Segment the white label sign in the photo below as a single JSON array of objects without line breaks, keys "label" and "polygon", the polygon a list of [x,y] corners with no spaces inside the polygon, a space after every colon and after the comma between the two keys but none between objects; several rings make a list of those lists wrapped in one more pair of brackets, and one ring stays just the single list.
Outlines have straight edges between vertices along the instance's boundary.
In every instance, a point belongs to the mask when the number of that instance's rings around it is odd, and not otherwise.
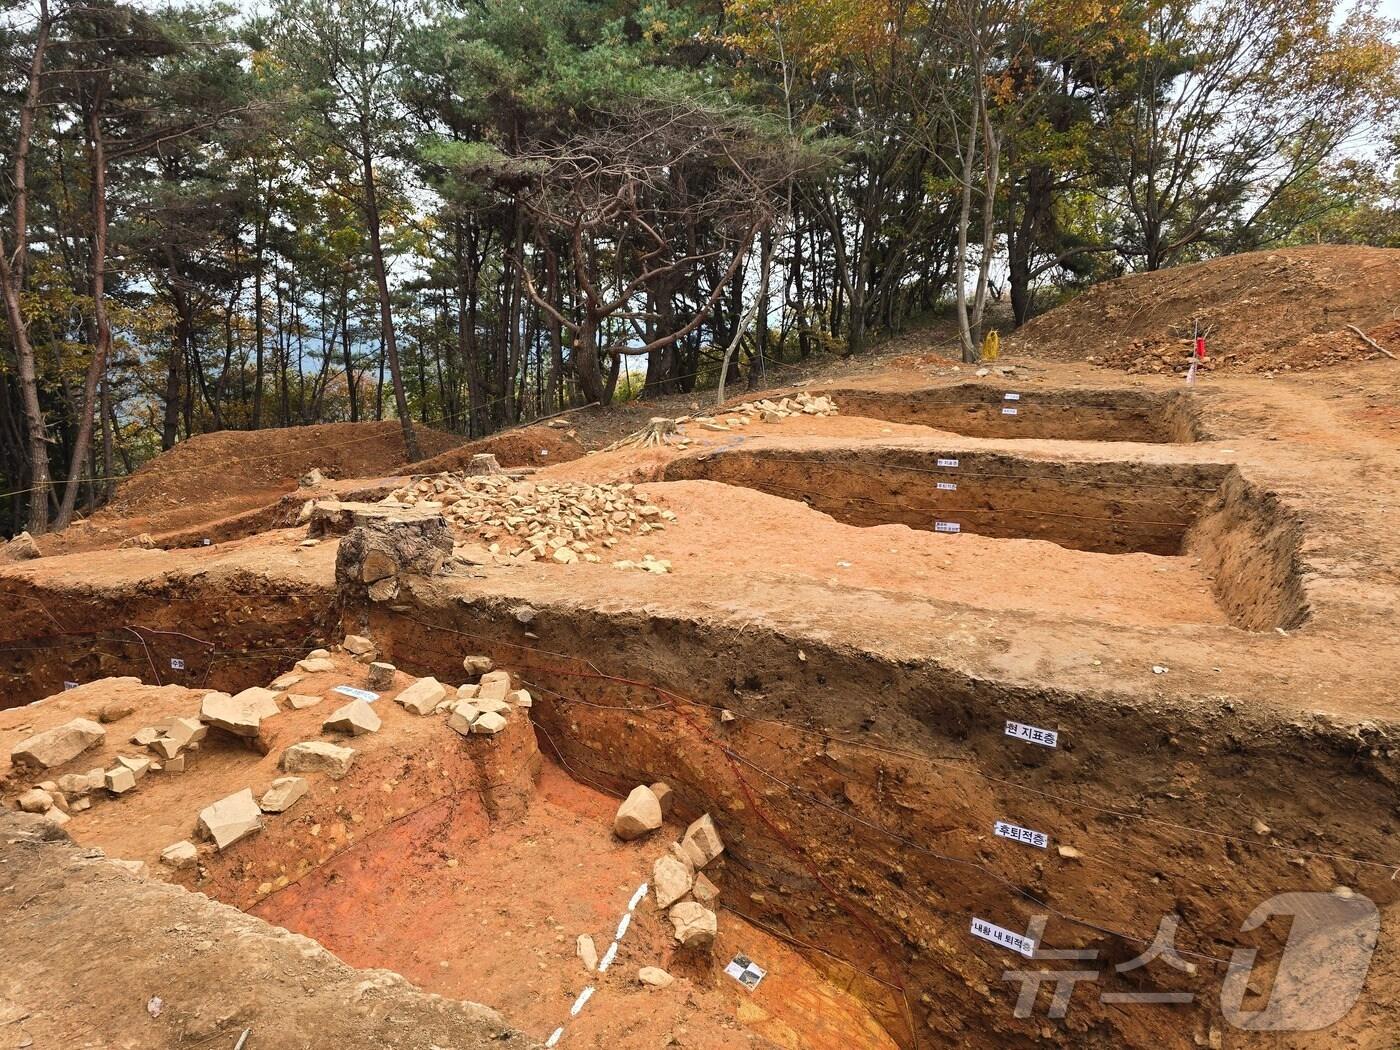
[{"label": "white label sign", "polygon": [[1014,407],[1003,407],[1001,411],[1003,415],[1012,416],[1018,415],[1018,409]]},{"label": "white label sign", "polygon": [[1035,944],[1033,940],[983,920],[973,917],[971,924],[971,933],[975,936],[1016,952],[1027,958],[1034,957]]},{"label": "white label sign", "polygon": [[994,826],[994,832],[997,836],[1044,849],[1048,848],[1048,837],[1045,833],[1022,827],[1002,821],[997,821]]},{"label": "white label sign", "polygon": [[64,689],[69,690],[74,689],[78,687],[79,683],[75,681],[64,681]]},{"label": "white label sign", "polygon": [[1005,735],[1052,748],[1056,748],[1058,743],[1058,732],[1008,720],[1005,724]]},{"label": "white label sign", "polygon": [[203,538],[202,545],[206,546],[211,545],[211,540],[208,538]]},{"label": "white label sign", "polygon": [[373,702],[379,700],[379,694],[374,692],[347,685],[340,685],[332,688],[334,692],[367,702]]},{"label": "white label sign", "polygon": [[956,482],[947,482],[941,481],[936,483],[937,490],[948,491],[956,491],[958,486]]},{"label": "white label sign", "polygon": [[937,458],[936,463],[937,467],[956,468],[959,466],[959,459],[953,458]]},{"label": "white label sign", "polygon": [[935,521],[935,531],[946,533],[960,533],[960,523],[953,522]]},{"label": "white label sign", "polygon": [[1021,394],[1014,392],[1008,392],[1004,394],[1004,400],[1009,401],[1019,401],[1021,398]]},{"label": "white label sign", "polygon": [[174,670],[185,670],[185,663],[183,659],[177,658],[171,658],[170,663],[170,667]]},{"label": "white label sign", "polygon": [[766,975],[766,970],[758,966],[742,954],[737,954],[732,961],[725,966],[724,972],[745,987],[751,993]]}]

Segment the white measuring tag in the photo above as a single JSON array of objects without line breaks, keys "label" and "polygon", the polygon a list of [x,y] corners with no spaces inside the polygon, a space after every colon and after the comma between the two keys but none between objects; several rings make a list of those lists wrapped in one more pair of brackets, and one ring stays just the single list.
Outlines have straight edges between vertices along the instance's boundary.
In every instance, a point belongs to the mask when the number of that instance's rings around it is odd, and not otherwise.
[{"label": "white measuring tag", "polygon": [[177,658],[171,658],[170,663],[170,667],[174,670],[185,670],[185,663],[183,659]]},{"label": "white measuring tag", "polygon": [[946,533],[960,533],[960,524],[955,522],[935,521],[935,531]]},{"label": "white measuring tag", "polygon": [[955,458],[936,458],[936,464],[938,467],[951,468],[957,468],[959,465],[959,459]]},{"label": "white measuring tag", "polygon": [[1014,407],[1003,407],[1001,411],[1003,415],[1012,416],[1018,415],[1018,409]]},{"label": "white measuring tag", "polygon": [[1008,720],[1005,724],[1005,735],[1010,736],[1047,747],[1056,748],[1058,743],[1058,732]]},{"label": "white measuring tag", "polygon": [[64,689],[69,690],[74,689],[78,687],[79,683],[75,681],[64,681]]},{"label": "white measuring tag", "polygon": [[937,490],[948,491],[956,491],[958,486],[956,482],[950,482],[940,481],[936,483]]},{"label": "white measuring tag", "polygon": [[981,919],[973,917],[971,925],[971,933],[975,936],[1016,952],[1027,958],[1033,957],[1036,943],[1029,938]]},{"label": "white measuring tag", "polygon": [[1021,398],[1021,394],[1016,392],[1008,392],[1004,394],[1004,400],[1009,401],[1019,401]]},{"label": "white measuring tag", "polygon": [[1048,848],[1048,837],[1045,833],[1022,827],[1002,821],[997,821],[994,826],[994,832],[997,836],[1044,849]]},{"label": "white measuring tag", "polygon": [[347,685],[340,685],[333,687],[332,691],[357,699],[367,702],[373,702],[379,699],[380,694],[370,691]]}]

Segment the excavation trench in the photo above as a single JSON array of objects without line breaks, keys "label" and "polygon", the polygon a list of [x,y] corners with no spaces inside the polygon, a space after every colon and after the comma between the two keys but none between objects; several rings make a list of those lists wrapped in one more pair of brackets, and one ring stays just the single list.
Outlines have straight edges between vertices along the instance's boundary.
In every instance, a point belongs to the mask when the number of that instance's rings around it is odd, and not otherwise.
[{"label": "excavation trench", "polygon": [[[1388,821],[1396,776],[1386,747],[1359,748],[1354,732],[1251,713],[1004,685],[923,660],[899,660],[747,624],[743,630],[686,617],[474,596],[469,580],[408,581],[393,606],[371,605],[331,629],[328,603],[307,618],[315,633],[366,632],[401,670],[461,682],[463,654],[487,654],[533,692],[535,706],[496,739],[458,738],[433,718],[409,718],[406,731],[374,736],[354,772],[236,850],[210,860],[194,888],[320,941],[354,965],[395,969],[431,992],[488,1003],[541,1039],[589,978],[568,962],[575,933],[611,929],[617,906],[687,821],[709,812],[726,840],[725,856],[709,871],[720,888],[720,940],[713,961],[674,952],[662,914],[641,906],[615,978],[597,979],[598,1008],[578,1022],[572,1045],[645,1046],[683,1026],[696,1046],[893,1047],[1188,1047],[1208,1044],[1223,1030],[1220,983],[1234,948],[1258,948],[1262,988],[1289,929],[1286,916],[1244,933],[1246,916],[1277,893],[1350,887],[1389,912],[1396,898],[1394,829]],[[1046,1021],[1047,991],[1031,1017],[1015,1017],[1021,957],[969,934],[974,918],[1038,938],[1043,947],[1089,953],[1093,961],[1037,962],[1037,969],[1095,969],[1096,981],[1078,986],[1066,1018]],[[650,851],[623,848],[608,835],[616,796],[661,779],[677,793],[671,826]],[[658,961],[695,984],[690,1005],[636,996],[635,968]],[[1147,948],[1165,915],[1179,918],[1175,944],[1194,974],[1157,963],[1116,973]],[[737,952],[768,966],[774,975],[763,996],[737,992],[714,975]],[[229,664],[226,688],[265,683],[292,658],[283,654],[268,663]],[[1190,1004],[1111,1007],[1098,996],[1149,990],[1193,995]],[[199,758],[208,775],[243,780],[247,760],[220,745]],[[1053,749],[1006,736],[1007,721],[1056,730]],[[998,820],[1046,833],[1045,849],[996,836]],[[222,650],[247,641],[248,624],[208,626]],[[1278,1045],[1232,1030],[1230,1045]],[[1335,1046],[1326,1032],[1288,1046]],[[731,1010],[744,1038],[713,1017]]]},{"label": "excavation trench", "polygon": [[[614,796],[661,778],[675,788],[680,823],[708,811],[723,831],[727,848],[720,878],[724,912],[778,937],[836,985],[852,992],[899,1046],[1193,1046],[1221,1031],[1220,981],[1235,946],[1276,956],[1289,929],[1285,919],[1241,933],[1248,913],[1279,892],[1349,886],[1388,908],[1395,901],[1393,829],[1364,815],[1387,811],[1394,793],[1388,754],[1358,762],[1353,738],[1318,725],[1210,718],[1163,704],[1142,708],[1112,698],[1010,688],[927,664],[898,663],[804,639],[799,662],[795,640],[760,630],[731,631],[686,620],[431,597],[372,613],[367,627],[390,644],[399,665],[451,679],[463,651],[484,652],[514,669],[537,697],[532,714],[540,752],[573,780]],[[1174,945],[1197,969],[1191,976],[1161,965],[1119,977],[1109,965],[1062,1023],[1014,1016],[1016,955],[968,936],[974,917],[1023,933],[1044,915],[1043,946],[1092,952],[1101,965],[1136,958],[1171,914],[1181,921]],[[1115,1008],[1097,1002],[1098,991],[1141,992],[1145,985],[1197,996],[1191,1006]],[[1055,749],[1007,739],[1007,720],[1058,729]],[[1047,850],[993,836],[997,820],[1047,832]],[[1267,836],[1249,826],[1260,813],[1268,818]]]},{"label": "excavation trench", "polygon": [[909,392],[891,392],[844,388],[820,390],[834,399],[844,415],[861,416],[905,424],[923,425],[963,435],[987,438],[1026,438],[1159,443],[1188,443],[1205,439],[1196,404],[1186,392],[1157,392],[1136,390],[1028,389],[1008,377],[1004,385],[968,383]]},{"label": "excavation trench", "polygon": [[701,479],[750,488],[801,502],[848,525],[867,526],[894,524],[946,534],[952,543],[961,532],[1007,539],[1043,539],[1067,548],[1112,555],[1137,552],[1199,558],[1221,608],[1233,625],[1254,630],[1296,626],[1308,616],[1298,560],[1302,528],[1288,510],[1229,465],[1043,460],[1002,453],[863,447],[831,450],[730,450],[676,459],[663,468],[665,481]]},{"label": "excavation trench", "polygon": [[70,683],[133,675],[146,682],[228,690],[265,682],[297,655],[321,644],[327,636],[335,593],[330,585],[302,584],[292,588],[283,580],[253,573],[214,580],[197,573],[184,576],[160,576],[130,588],[97,589],[44,583],[8,575],[0,586],[0,709],[20,706],[61,691]]}]

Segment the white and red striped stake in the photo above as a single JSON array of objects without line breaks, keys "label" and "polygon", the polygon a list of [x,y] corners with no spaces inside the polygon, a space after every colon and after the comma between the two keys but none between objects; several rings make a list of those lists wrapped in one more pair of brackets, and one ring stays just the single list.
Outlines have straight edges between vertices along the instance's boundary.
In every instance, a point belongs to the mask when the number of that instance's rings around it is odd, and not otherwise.
[{"label": "white and red striped stake", "polygon": [[1194,324],[1194,353],[1186,379],[1187,385],[1194,384],[1199,361],[1204,360],[1206,352],[1206,342],[1205,337],[1200,328],[1198,319]]}]

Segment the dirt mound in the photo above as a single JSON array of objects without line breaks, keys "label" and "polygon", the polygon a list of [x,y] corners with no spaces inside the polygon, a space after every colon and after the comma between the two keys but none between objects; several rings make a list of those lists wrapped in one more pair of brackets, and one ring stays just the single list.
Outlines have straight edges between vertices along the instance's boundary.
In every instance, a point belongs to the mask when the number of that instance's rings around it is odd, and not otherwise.
[{"label": "dirt mound", "polygon": [[1028,322],[1012,339],[1014,350],[1051,358],[1084,360],[1134,373],[1184,371],[1190,364],[1193,323],[1199,319],[1208,339],[1207,368],[1245,371],[1304,370],[1382,357],[1347,325],[1354,325],[1392,353],[1400,352],[1400,250],[1347,246],[1318,246],[1243,254],[1151,273],[1135,274],[1095,286],[1072,301]]},{"label": "dirt mound", "polygon": [[[330,478],[378,476],[395,473],[408,463],[401,428],[397,422],[338,423],[254,431],[223,431],[195,436],[153,459],[122,483],[106,514],[149,513],[152,507],[171,504],[210,503],[271,488],[286,489],[314,467]],[[461,444],[461,437],[419,425],[416,430],[421,447],[435,455]]]},{"label": "dirt mound", "polygon": [[485,453],[494,454],[502,467],[546,466],[579,458],[584,454],[584,447],[578,440],[573,430],[542,425],[538,425],[503,432],[455,447],[405,468],[403,473],[423,474],[464,469],[469,464],[473,455]]}]

